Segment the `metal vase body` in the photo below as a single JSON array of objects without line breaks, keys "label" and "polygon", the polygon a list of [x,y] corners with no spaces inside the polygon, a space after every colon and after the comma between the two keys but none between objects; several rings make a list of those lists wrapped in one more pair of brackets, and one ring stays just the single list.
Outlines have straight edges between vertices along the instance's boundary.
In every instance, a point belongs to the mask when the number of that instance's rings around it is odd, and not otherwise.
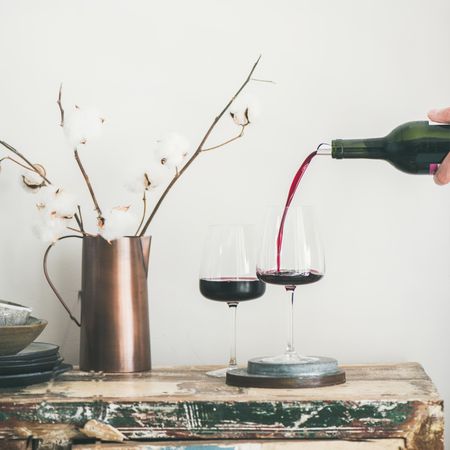
[{"label": "metal vase body", "polygon": [[81,322],[80,347],[80,369],[85,371],[124,372],[133,372],[148,371],[151,367],[147,277],[151,237],[125,237],[109,242],[98,236],[83,236],[82,261]]}]

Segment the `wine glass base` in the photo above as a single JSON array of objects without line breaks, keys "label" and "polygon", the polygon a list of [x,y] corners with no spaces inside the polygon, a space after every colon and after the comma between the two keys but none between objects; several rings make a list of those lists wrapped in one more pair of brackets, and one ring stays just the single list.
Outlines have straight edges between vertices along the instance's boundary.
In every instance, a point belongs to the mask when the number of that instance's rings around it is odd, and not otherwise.
[{"label": "wine glass base", "polygon": [[228,371],[237,368],[237,366],[230,366],[232,367],[227,367],[211,371],[207,372],[206,375],[211,377],[220,378],[225,378]]},{"label": "wine glass base", "polygon": [[271,364],[307,364],[319,361],[319,357],[309,356],[305,356],[301,355],[296,352],[292,352],[273,356],[269,356],[260,358],[254,358],[262,363]]}]

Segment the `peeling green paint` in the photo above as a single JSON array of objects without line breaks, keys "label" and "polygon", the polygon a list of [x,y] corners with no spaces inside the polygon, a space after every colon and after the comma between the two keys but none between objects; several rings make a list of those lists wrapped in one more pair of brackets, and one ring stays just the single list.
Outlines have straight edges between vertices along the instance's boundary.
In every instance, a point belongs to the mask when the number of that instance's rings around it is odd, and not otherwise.
[{"label": "peeling green paint", "polygon": [[287,433],[293,437],[303,437],[334,436],[356,431],[370,435],[377,432],[398,429],[413,417],[415,407],[414,402],[352,402],[347,401],[275,402],[180,402],[176,403],[154,402],[149,403],[129,402],[111,403],[99,400],[88,404],[80,402],[45,402],[33,405],[0,405],[0,421],[17,420],[28,422],[72,424],[77,427],[82,427],[87,420],[96,419],[135,435],[151,437],[171,436],[181,434],[185,436],[200,437],[226,434],[243,436],[257,432],[260,436]]}]

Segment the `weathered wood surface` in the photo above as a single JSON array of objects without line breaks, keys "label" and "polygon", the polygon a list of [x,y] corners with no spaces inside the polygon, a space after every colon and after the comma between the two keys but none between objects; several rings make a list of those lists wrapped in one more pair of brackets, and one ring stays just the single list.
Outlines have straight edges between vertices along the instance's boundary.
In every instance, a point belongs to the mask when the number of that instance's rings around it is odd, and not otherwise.
[{"label": "weathered wood surface", "polygon": [[404,438],[410,450],[443,450],[443,404],[434,386],[419,364],[412,363],[393,365],[354,365],[346,367],[347,384],[308,390],[245,389],[226,386],[223,380],[207,377],[204,373],[211,367],[200,367],[156,369],[151,372],[132,376],[74,372],[66,373],[56,381],[14,390],[0,390],[0,439],[25,438],[31,436],[47,442],[60,442],[83,437],[79,430],[88,420],[95,419],[115,427],[131,439],[336,439]]},{"label": "weathered wood surface", "polygon": [[0,450],[30,450],[31,446],[31,442],[27,440],[4,440],[0,440]]},{"label": "weathered wood surface", "polygon": [[210,441],[201,443],[189,441],[174,443],[129,443],[120,445],[114,444],[107,444],[77,445],[73,446],[73,450],[163,450],[198,450],[294,450],[401,450],[406,449],[405,444],[403,439],[379,439],[361,442],[351,441],[285,441],[266,441],[256,442],[242,441],[226,442]]}]

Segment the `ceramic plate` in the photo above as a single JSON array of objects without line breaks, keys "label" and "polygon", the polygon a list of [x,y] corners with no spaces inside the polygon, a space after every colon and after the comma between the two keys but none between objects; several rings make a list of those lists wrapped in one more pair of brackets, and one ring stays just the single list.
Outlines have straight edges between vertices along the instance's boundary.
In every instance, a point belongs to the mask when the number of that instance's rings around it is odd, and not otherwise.
[{"label": "ceramic plate", "polygon": [[56,365],[56,361],[60,358],[60,354],[56,352],[56,354],[33,359],[13,359],[2,361],[0,361],[0,371],[2,367],[9,366],[24,365],[40,363],[47,363],[54,362]]},{"label": "ceramic plate", "polygon": [[48,381],[67,371],[72,369],[72,365],[68,364],[62,364],[51,371],[37,372],[25,374],[7,375],[0,375],[0,388],[16,387],[21,386],[28,386],[28,385],[40,383]]},{"label": "ceramic plate", "polygon": [[59,346],[52,344],[40,342],[33,342],[24,349],[18,353],[13,355],[8,355],[0,356],[0,362],[9,361],[15,361],[15,362],[52,356],[56,354],[59,350]]},{"label": "ceramic plate", "polygon": [[19,374],[23,374],[41,372],[50,371],[61,364],[64,358],[60,358],[49,361],[39,362],[33,363],[15,364],[0,366],[0,376],[5,375]]}]

